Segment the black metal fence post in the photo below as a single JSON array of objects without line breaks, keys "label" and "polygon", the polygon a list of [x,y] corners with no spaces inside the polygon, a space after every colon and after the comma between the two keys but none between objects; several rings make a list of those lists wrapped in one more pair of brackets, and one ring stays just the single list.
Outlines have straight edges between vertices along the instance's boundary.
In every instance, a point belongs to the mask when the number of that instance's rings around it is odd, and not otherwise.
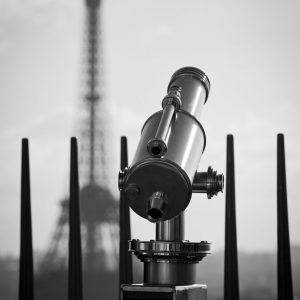
[{"label": "black metal fence post", "polygon": [[68,300],[83,300],[82,275],[82,264],[81,241],[80,221],[79,200],[79,190],[78,167],[78,158],[77,141],[75,137],[71,137],[71,147],[70,170],[70,188],[69,211],[69,259],[68,282]]},{"label": "black metal fence post", "polygon": [[284,138],[284,134],[278,134],[277,137],[277,240],[278,245],[277,262],[277,269],[278,273],[277,276],[278,296],[278,300],[293,300],[292,272],[291,267],[290,246],[289,233],[288,214],[287,199],[286,178],[285,159]]},{"label": "black metal fence post", "polygon": [[[128,242],[131,238],[130,217],[130,211],[129,206],[126,199],[121,190],[120,195],[120,212],[119,220],[120,234],[119,255],[120,259],[119,266],[119,286],[122,284],[133,284],[132,263],[132,257],[128,250]],[[123,171],[128,165],[127,137],[123,136],[121,138],[121,160],[120,167]]]},{"label": "black metal fence post", "polygon": [[21,209],[20,236],[20,251],[19,274],[19,300],[34,300],[34,290],[33,267],[33,259],[32,236],[31,211],[30,182],[29,152],[29,144],[28,139],[24,138],[22,140],[22,151],[21,174]]},{"label": "black metal fence post", "polygon": [[234,139],[233,135],[227,135],[227,147],[226,170],[226,202],[225,225],[225,253],[224,288],[224,300],[239,300],[239,289],[238,266],[237,238],[236,235],[236,221],[235,198],[235,187],[234,144]]}]

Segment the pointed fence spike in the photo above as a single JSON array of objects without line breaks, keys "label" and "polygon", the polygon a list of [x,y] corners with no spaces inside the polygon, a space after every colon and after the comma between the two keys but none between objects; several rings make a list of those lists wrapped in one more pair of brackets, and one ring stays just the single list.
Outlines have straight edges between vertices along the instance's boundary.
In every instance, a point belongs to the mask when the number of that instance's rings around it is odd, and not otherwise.
[{"label": "pointed fence spike", "polygon": [[278,245],[277,260],[277,269],[278,273],[277,276],[278,300],[282,300],[293,299],[293,291],[292,278],[291,263],[290,248],[289,231],[288,216],[287,197],[286,178],[285,161],[284,134],[278,134],[277,137],[277,241]]},{"label": "pointed fence spike", "polygon": [[225,257],[224,290],[224,300],[239,300],[239,290],[238,267],[237,237],[236,234],[236,221],[235,198],[235,192],[234,149],[234,139],[233,135],[227,135],[227,147],[226,170],[226,197],[225,230]]},{"label": "pointed fence spike", "polygon": [[[119,285],[126,284],[133,284],[132,263],[132,258],[131,254],[128,250],[128,242],[131,238],[130,217],[130,211],[129,206],[127,200],[124,196],[123,192],[120,192],[120,214],[119,221],[120,233],[119,256],[120,261],[119,266]],[[121,138],[121,165],[120,163],[121,170],[128,166],[127,138],[123,135]]]},{"label": "pointed fence spike", "polygon": [[79,190],[78,159],[77,140],[74,136],[71,139],[71,147],[70,170],[70,188],[69,211],[69,259],[68,282],[68,300],[83,300],[82,274],[82,264],[81,241],[80,222],[79,199]]},{"label": "pointed fence spike", "polygon": [[32,237],[31,210],[30,187],[30,178],[29,155],[29,146],[28,139],[24,138],[22,140],[22,151],[21,174],[21,211],[20,236],[21,234],[20,243],[20,251],[19,274],[19,300],[34,300],[33,258]]}]

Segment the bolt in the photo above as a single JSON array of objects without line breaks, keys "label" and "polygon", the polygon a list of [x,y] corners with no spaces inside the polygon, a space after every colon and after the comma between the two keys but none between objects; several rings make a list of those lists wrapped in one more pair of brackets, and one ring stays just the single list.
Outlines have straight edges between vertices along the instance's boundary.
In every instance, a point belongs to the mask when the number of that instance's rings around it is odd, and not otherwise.
[{"label": "bolt", "polygon": [[135,184],[132,184],[128,185],[125,189],[125,195],[128,200],[132,201],[136,200],[139,194],[139,190],[138,186],[135,185]]}]

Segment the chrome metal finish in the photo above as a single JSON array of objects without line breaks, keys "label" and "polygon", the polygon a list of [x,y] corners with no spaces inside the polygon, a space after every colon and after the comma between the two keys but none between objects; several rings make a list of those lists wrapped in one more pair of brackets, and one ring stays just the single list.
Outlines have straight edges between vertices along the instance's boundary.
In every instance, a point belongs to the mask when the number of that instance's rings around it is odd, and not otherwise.
[{"label": "chrome metal finish", "polygon": [[167,150],[167,139],[170,128],[172,124],[172,120],[174,115],[175,109],[179,109],[181,105],[180,94],[181,88],[174,85],[170,90],[167,96],[163,99],[162,103],[163,111],[156,133],[154,138],[150,139],[147,145],[148,152],[154,157],[160,157],[164,156]]},{"label": "chrome metal finish", "polygon": [[222,174],[217,174],[217,171],[215,171],[209,166],[207,172],[198,172],[195,174],[194,181],[192,187],[194,193],[207,193],[208,200],[209,198],[210,200],[213,196],[218,194],[218,192],[223,192],[224,184],[224,175]]},{"label": "chrome metal finish", "polygon": [[196,264],[203,259],[206,255],[210,253],[210,244],[205,241],[198,243],[192,243],[188,241],[155,241],[153,240],[149,241],[131,240],[129,243],[129,251],[133,252],[144,264],[144,284],[151,285],[190,285],[195,283],[196,275]]},{"label": "chrome metal finish", "polygon": [[126,173],[128,169],[126,166],[124,169],[119,171],[118,182],[118,186],[120,191],[123,190],[124,185],[124,181]]},{"label": "chrome metal finish", "polygon": [[[169,160],[175,163],[178,169],[182,169],[186,173],[190,180],[192,182],[205,146],[205,136],[204,129],[197,120],[181,110],[176,111],[170,134],[167,139],[167,144],[168,150],[163,157],[152,161],[162,162],[165,160]],[[147,142],[155,135],[162,115],[162,111],[159,111],[151,116],[146,122],[143,128],[142,134],[131,166],[133,166],[153,157],[149,153],[147,149]],[[151,174],[147,174],[148,178]]]},{"label": "chrome metal finish", "polygon": [[163,110],[163,113],[156,132],[155,139],[159,139],[165,141],[167,138],[168,133],[170,128],[172,119],[175,111],[175,109],[174,105],[171,104],[173,103],[169,103],[168,106],[167,104]]},{"label": "chrome metal finish", "polygon": [[154,157],[160,157],[164,156],[167,151],[167,146],[165,140],[164,140],[160,138],[153,138],[152,140],[151,138],[147,144],[147,148],[149,153],[150,154]]},{"label": "chrome metal finish", "polygon": [[164,208],[167,203],[167,198],[163,193],[158,191],[152,194],[149,200],[149,206],[147,214],[148,214],[148,220],[155,222],[160,221],[164,214]]},{"label": "chrome metal finish", "polygon": [[147,144],[148,151],[151,155],[155,157],[159,157],[164,156],[167,150],[167,137],[170,129],[173,116],[175,111],[175,107],[170,103],[164,108],[154,139],[150,139],[148,143]]},{"label": "chrome metal finish", "polygon": [[121,299],[162,299],[185,300],[206,300],[206,286],[194,285],[196,278],[196,264],[210,253],[211,244],[205,241],[198,243],[190,242],[184,239],[184,211],[189,203],[193,190],[200,192],[205,191],[209,197],[223,189],[223,175],[218,175],[210,167],[207,172],[197,173],[197,169],[206,143],[205,133],[199,121],[202,108],[208,97],[210,86],[207,76],[199,69],[189,67],[178,70],[172,77],[168,89],[168,94],[162,101],[163,110],[151,115],[142,128],[140,141],[131,165],[126,171],[120,174],[120,187],[125,190],[130,207],[138,214],[144,218],[156,223],[156,240],[142,241],[136,239],[129,241],[129,251],[134,253],[144,264],[144,283],[140,285],[121,285]]},{"label": "chrome metal finish", "polygon": [[173,262],[184,262],[189,263],[201,261],[206,255],[210,253],[211,244],[205,241],[199,243],[195,243],[187,241],[178,242],[170,241],[156,241],[152,240],[148,241],[141,241],[136,239],[129,241],[129,251],[133,252],[142,262],[149,261],[156,261],[156,262],[167,259]]},{"label": "chrome metal finish", "polygon": [[148,262],[144,263],[144,284],[161,285],[187,285],[194,284],[196,279],[196,263],[188,263],[190,264],[182,263],[171,263],[168,261],[162,261],[158,262]]},{"label": "chrome metal finish", "polygon": [[156,223],[156,240],[159,241],[176,241],[176,242],[185,240],[184,239],[184,212],[182,212],[182,213],[172,219],[165,221]]},{"label": "chrome metal finish", "polygon": [[160,209],[162,213],[162,218],[156,221],[160,221],[169,220],[183,211],[189,203],[191,190],[190,182],[186,174],[180,173],[181,169],[178,169],[176,165],[171,161],[151,158],[135,166],[133,166],[129,169],[126,177],[127,181],[124,183],[125,189],[129,186],[136,185],[139,189],[139,194],[137,198],[133,200],[128,198],[129,205],[136,213],[144,218],[148,219],[149,202],[155,193],[159,191],[166,196],[167,202]]},{"label": "chrome metal finish", "polygon": [[171,133],[167,139],[168,149],[163,158],[155,158],[150,155],[147,149],[147,142],[155,135],[162,113],[161,111],[150,117],[144,126],[141,138],[137,148],[136,154],[124,180],[124,187],[130,184],[135,184],[139,186],[140,193],[138,199],[133,202],[128,203],[134,211],[141,216],[147,219],[148,217],[147,210],[149,198],[154,192],[159,191],[163,192],[168,198],[168,212],[162,217],[162,221],[170,219],[182,212],[187,206],[191,198],[192,189],[191,187],[205,144],[205,135],[203,130],[198,121],[194,118],[182,111],[176,111],[174,120],[171,129]]},{"label": "chrome metal finish", "polygon": [[[138,187],[139,191],[138,197],[132,201],[129,198],[129,204],[134,211],[141,216],[152,221],[166,221],[180,214],[187,206],[191,198],[192,190],[192,185],[205,145],[205,133],[199,121],[200,113],[201,109],[207,98],[209,91],[209,80],[203,72],[195,68],[188,67],[179,70],[172,76],[171,81],[168,87],[168,94],[163,100],[162,105],[164,110],[153,114],[145,123],[137,149],[131,165],[121,181],[121,187],[125,189],[130,185],[134,185]],[[169,202],[160,210],[161,217],[153,219],[148,213],[152,195],[158,191],[162,192]]]},{"label": "chrome metal finish", "polygon": [[203,105],[206,103],[209,94],[210,88],[210,83],[208,78],[202,70],[192,67],[186,67],[180,69],[174,73],[171,79],[168,87],[168,91],[174,86],[178,86],[182,87],[181,95],[181,99],[182,103],[181,109],[189,113],[198,119],[200,118],[201,113]]},{"label": "chrome metal finish", "polygon": [[176,109],[180,109],[182,103],[181,102],[181,92],[182,88],[174,85],[168,90],[168,94],[167,95],[162,101],[162,107],[163,109],[169,104],[173,104]]}]

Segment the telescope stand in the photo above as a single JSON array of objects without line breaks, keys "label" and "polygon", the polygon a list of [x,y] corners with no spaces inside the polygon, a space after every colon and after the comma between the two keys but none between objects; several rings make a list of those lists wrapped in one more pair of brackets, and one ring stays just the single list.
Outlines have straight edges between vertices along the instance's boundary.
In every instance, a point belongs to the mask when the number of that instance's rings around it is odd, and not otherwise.
[{"label": "telescope stand", "polygon": [[121,300],[146,299],[150,300],[155,299],[190,300],[207,300],[206,284],[196,284],[196,265],[204,257],[210,253],[210,244],[205,241],[198,243],[194,243],[184,240],[184,212],[170,220],[156,223],[156,240],[144,241],[134,239],[129,242],[129,251],[133,252],[144,264],[144,282],[141,284],[125,284],[121,286]]}]

